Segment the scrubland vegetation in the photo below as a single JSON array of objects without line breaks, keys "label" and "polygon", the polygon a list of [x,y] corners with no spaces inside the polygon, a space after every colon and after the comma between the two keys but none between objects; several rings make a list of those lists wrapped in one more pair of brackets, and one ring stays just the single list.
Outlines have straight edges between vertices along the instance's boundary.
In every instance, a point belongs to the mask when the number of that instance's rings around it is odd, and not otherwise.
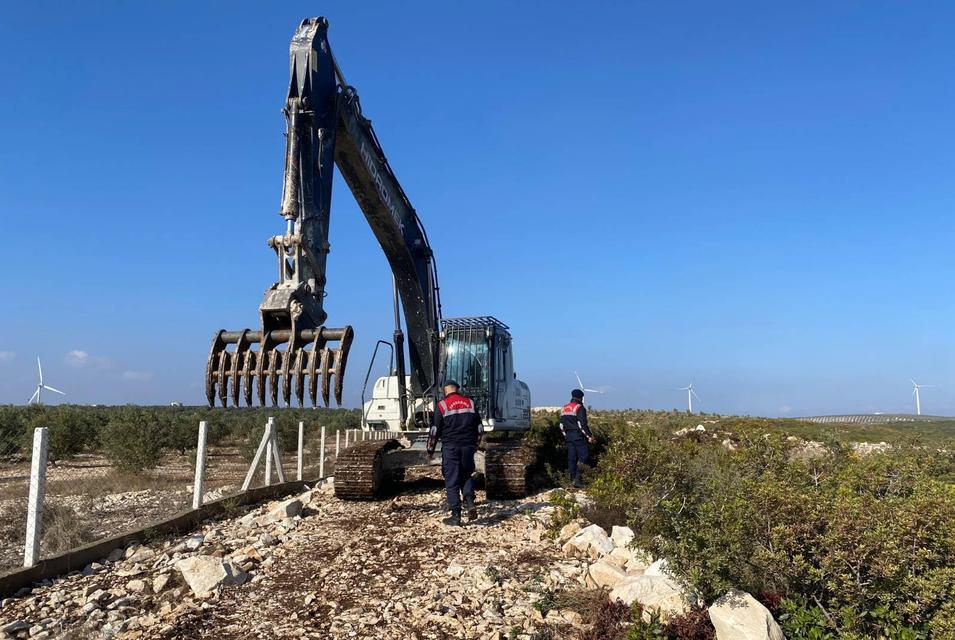
[{"label": "scrubland vegetation", "polygon": [[[955,464],[944,427],[936,431],[930,444],[920,441],[905,425],[879,425],[879,439],[893,442],[892,448],[862,454],[849,443],[867,430],[859,426],[818,425],[793,421],[644,412],[594,413],[592,423],[597,438],[595,464],[588,474],[592,504],[584,509],[586,519],[601,525],[628,524],[637,534],[636,545],[668,560],[670,570],[708,604],[733,587],[751,593],[769,607],[790,639],[955,638]],[[690,617],[662,624],[640,621],[618,637],[710,638],[706,616]],[[560,470],[560,449],[555,417],[537,417],[534,430],[537,437],[555,445],[549,463]],[[574,516],[575,502],[557,499],[562,508],[554,526]]]},{"label": "scrubland vegetation", "polygon": [[298,421],[305,421],[312,433],[315,425],[326,426],[330,432],[360,426],[360,412],[356,410],[265,408],[231,409],[216,409],[192,407],[152,407],[136,406],[100,407],[72,405],[40,406],[0,406],[0,456],[12,458],[29,454],[33,428],[43,426],[48,428],[49,459],[53,462],[85,453],[99,453],[105,455],[116,469],[125,472],[140,472],[156,467],[167,454],[185,455],[196,448],[198,422],[205,420],[209,427],[209,446],[236,446],[246,458],[251,458],[269,416],[275,416],[281,446],[290,452],[296,445]]}]

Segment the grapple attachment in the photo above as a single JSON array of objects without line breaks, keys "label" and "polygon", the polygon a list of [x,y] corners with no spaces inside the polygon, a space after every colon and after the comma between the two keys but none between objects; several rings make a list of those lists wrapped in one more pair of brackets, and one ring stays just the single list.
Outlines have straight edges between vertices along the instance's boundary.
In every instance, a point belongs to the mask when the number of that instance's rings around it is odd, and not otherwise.
[{"label": "grapple attachment", "polygon": [[265,407],[267,394],[273,406],[279,406],[279,390],[285,405],[291,405],[293,389],[299,406],[303,406],[306,386],[312,406],[318,406],[317,398],[320,381],[323,404],[328,407],[333,386],[336,404],[341,405],[343,380],[349,350],[353,337],[353,330],[349,325],[343,328],[277,329],[265,332],[249,330],[237,331],[219,331],[213,341],[206,369],[206,394],[210,406],[214,406],[217,398],[223,407],[228,406],[230,397],[234,406],[240,406],[240,396],[247,406],[253,406],[253,396],[259,404]]}]

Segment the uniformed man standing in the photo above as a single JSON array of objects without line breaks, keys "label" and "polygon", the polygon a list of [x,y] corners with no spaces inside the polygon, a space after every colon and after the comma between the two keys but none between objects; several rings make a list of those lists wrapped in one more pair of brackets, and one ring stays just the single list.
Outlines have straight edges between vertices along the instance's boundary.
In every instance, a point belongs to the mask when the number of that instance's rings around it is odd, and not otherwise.
[{"label": "uniformed man standing", "polygon": [[561,409],[560,428],[565,438],[568,451],[568,471],[574,486],[579,488],[583,486],[579,464],[588,465],[589,457],[589,443],[593,443],[594,439],[588,425],[587,413],[583,403],[584,392],[578,388],[571,391],[571,400]]},{"label": "uniformed man standing", "polygon": [[427,447],[429,454],[433,454],[438,440],[442,441],[442,471],[445,481],[448,505],[452,514],[443,520],[444,525],[461,526],[462,502],[469,521],[476,519],[474,482],[472,476],[475,470],[475,455],[480,434],[481,419],[472,400],[459,392],[459,385],[451,379],[444,384],[444,399],[438,403],[434,414]]}]

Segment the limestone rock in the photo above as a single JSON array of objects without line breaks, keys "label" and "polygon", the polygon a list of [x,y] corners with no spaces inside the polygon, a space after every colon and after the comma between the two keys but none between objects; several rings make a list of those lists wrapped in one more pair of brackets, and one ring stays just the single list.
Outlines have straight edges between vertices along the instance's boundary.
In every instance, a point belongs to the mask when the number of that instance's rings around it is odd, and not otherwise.
[{"label": "limestone rock", "polygon": [[188,537],[184,542],[183,545],[186,550],[190,552],[197,551],[202,545],[205,539],[205,535],[199,534]]},{"label": "limestone rock", "polygon": [[590,580],[597,586],[612,589],[629,577],[620,567],[614,564],[605,557],[590,566],[588,573]]},{"label": "limestone rock", "polygon": [[668,577],[657,575],[643,575],[627,578],[611,591],[610,597],[630,605],[635,601],[639,602],[646,611],[657,610],[664,620],[670,616],[686,613],[695,602],[695,598],[683,591],[681,587]]},{"label": "limestone rock", "polygon": [[272,508],[270,512],[270,516],[277,520],[281,520],[285,518],[292,518],[301,514],[303,509],[303,502],[298,498],[293,498],[279,503]]},{"label": "limestone rock", "polygon": [[171,574],[161,574],[155,577],[152,583],[152,588],[153,592],[157,594],[162,592],[170,585],[172,578]]},{"label": "limestone rock", "polygon": [[628,547],[633,540],[635,535],[630,527],[614,526],[613,525],[610,538],[616,547]]},{"label": "limestone rock", "polygon": [[581,523],[574,521],[562,527],[557,537],[558,543],[562,545],[569,540],[581,530]]},{"label": "limestone rock", "polygon": [[142,593],[146,588],[146,584],[143,580],[139,579],[135,579],[130,581],[126,585],[126,591],[133,593]]},{"label": "limestone rock", "polygon": [[597,559],[611,552],[615,547],[604,529],[595,524],[582,529],[567,542],[562,549],[565,555],[570,557],[579,554],[587,556],[593,559]]},{"label": "limestone rock", "polygon": [[734,590],[729,592],[717,600],[708,609],[710,619],[716,630],[717,640],[785,640],[785,636],[767,608],[760,603],[748,593]]},{"label": "limestone rock", "polygon": [[668,564],[666,560],[661,558],[650,564],[644,571],[644,575],[651,576],[660,576],[669,577]]},{"label": "limestone rock", "polygon": [[200,596],[206,595],[219,586],[243,584],[248,578],[248,574],[235,567],[232,563],[213,556],[200,555],[178,561],[175,566],[192,590],[195,595]]}]

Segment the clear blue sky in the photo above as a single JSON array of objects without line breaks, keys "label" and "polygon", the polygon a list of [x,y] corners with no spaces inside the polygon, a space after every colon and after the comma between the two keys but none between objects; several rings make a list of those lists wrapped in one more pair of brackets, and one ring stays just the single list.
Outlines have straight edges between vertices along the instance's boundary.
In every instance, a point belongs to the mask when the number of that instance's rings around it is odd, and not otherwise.
[{"label": "clear blue sky", "polygon": [[[941,386],[923,392],[925,412],[955,415],[953,296],[955,217],[955,7],[950,3],[608,3],[512,2],[462,3],[41,2],[7,4],[0,24],[0,221],[0,402],[23,403],[33,391],[36,354],[43,358],[48,381],[82,403],[202,403],[202,371],[214,330],[255,326],[261,293],[276,277],[266,237],[278,232],[288,40],[301,17],[324,13],[331,21],[330,39],[348,80],[356,86],[393,166],[428,229],[438,257],[447,315],[494,314],[513,326],[518,372],[531,386],[535,404],[559,404],[581,371],[586,385],[606,387],[595,406],[685,407],[680,387],[693,380],[706,411],[773,415],[912,410],[909,378]],[[344,183],[338,180],[334,200],[327,308],[330,326],[353,324],[357,335],[345,392],[348,405],[356,405],[373,342],[390,334],[390,276],[382,254]]]}]

